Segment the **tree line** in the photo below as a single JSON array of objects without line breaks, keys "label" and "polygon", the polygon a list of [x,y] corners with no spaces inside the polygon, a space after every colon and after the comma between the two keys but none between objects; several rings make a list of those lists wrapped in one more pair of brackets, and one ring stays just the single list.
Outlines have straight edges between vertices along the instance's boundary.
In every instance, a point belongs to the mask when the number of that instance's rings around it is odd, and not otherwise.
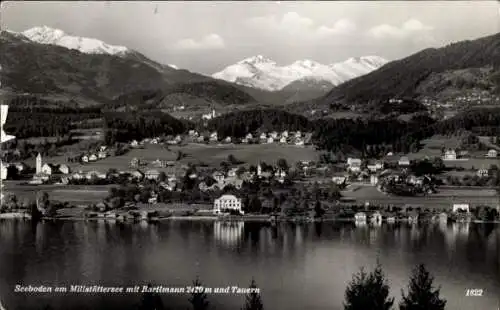
[{"label": "tree line", "polygon": [[[343,305],[343,310],[387,310],[394,309],[394,298],[390,296],[390,288],[388,282],[380,264],[377,264],[374,270],[368,273],[363,268],[358,272],[354,274],[346,289]],[[433,283],[434,278],[422,263],[415,267],[412,271],[406,292],[402,290],[401,300],[396,308],[400,310],[444,310],[446,306],[447,301],[440,297],[440,288],[436,288]],[[260,292],[257,288],[256,282],[252,279],[249,289],[253,289],[245,298],[245,302],[240,310],[264,310],[264,304]],[[196,290],[190,294],[189,301],[192,310],[203,310],[214,309],[215,307],[211,305],[207,294],[202,290]],[[159,295],[151,293],[145,293],[142,297],[138,309],[143,310],[153,310],[167,309]],[[193,283],[193,287],[203,287],[202,282],[197,278]]]}]

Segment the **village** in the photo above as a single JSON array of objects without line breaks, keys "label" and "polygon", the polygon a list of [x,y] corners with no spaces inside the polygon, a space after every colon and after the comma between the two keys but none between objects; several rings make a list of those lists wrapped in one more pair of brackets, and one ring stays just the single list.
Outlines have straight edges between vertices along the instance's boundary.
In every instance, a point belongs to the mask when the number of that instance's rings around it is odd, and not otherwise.
[{"label": "village", "polygon": [[[441,156],[417,158],[389,153],[382,159],[365,159],[350,157],[344,160],[328,161],[316,155],[301,159],[300,151],[315,152],[310,133],[282,131],[248,133],[242,140],[231,137],[219,138],[217,132],[200,132],[191,129],[186,135],[156,137],[131,141],[117,152],[116,147],[97,143],[94,148],[78,155],[45,159],[39,153],[32,168],[24,162],[3,163],[1,168],[4,191],[2,212],[12,214],[20,207],[25,194],[38,203],[40,192],[47,192],[52,199],[77,207],[69,213],[54,211],[52,215],[63,214],[88,218],[136,218],[141,216],[146,219],[163,217],[216,218],[239,215],[247,218],[309,220],[320,217],[343,218],[348,214],[352,220],[361,221],[355,210],[392,210],[392,215],[383,215],[384,220],[395,220],[397,212],[412,215],[410,210],[426,210],[431,214],[443,211],[454,213],[459,209],[469,211],[474,208],[487,207],[498,211],[498,197],[491,183],[497,179],[498,168],[495,164],[498,153],[497,149],[490,149],[479,155],[492,164],[487,167],[454,168],[467,173],[462,179],[441,175],[448,164],[467,161],[471,155],[451,148],[441,150]],[[297,196],[298,202],[275,202],[277,196],[296,191],[297,186],[302,191],[322,190],[338,193],[337,199],[325,199]],[[279,148],[282,152],[266,162],[257,155],[253,161],[241,160],[238,151],[256,148],[254,152],[273,153],[263,147]],[[223,150],[227,156],[210,164],[190,157],[189,150],[197,150],[208,158],[213,150]],[[134,193],[117,195],[113,186],[126,187]],[[264,195],[264,191],[270,192],[274,199]],[[74,196],[87,197],[74,200]],[[297,207],[303,202],[305,208]],[[66,193],[59,197],[57,193]]]}]

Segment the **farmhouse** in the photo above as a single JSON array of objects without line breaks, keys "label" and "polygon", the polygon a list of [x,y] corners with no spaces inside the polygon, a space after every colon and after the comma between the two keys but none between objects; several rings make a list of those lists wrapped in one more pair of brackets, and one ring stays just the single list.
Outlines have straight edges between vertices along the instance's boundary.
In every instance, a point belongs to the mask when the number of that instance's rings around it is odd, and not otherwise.
[{"label": "farmhouse", "polygon": [[70,169],[67,165],[63,164],[62,164],[58,166],[58,169],[60,173],[64,174],[68,174],[70,173]]},{"label": "farmhouse", "polygon": [[487,156],[487,157],[492,158],[496,158],[498,154],[498,152],[496,150],[492,149],[488,151]]},{"label": "farmhouse", "polygon": [[71,179],[78,180],[85,178],[85,177],[82,173],[78,172],[76,172],[71,175]]},{"label": "farmhouse", "polygon": [[443,158],[443,160],[455,160],[457,159],[457,155],[455,150],[451,149],[449,149],[445,151]]},{"label": "farmhouse", "polygon": [[487,169],[479,169],[477,172],[477,176],[480,177],[488,177],[489,175],[489,173]]},{"label": "farmhouse", "polygon": [[406,167],[410,165],[410,161],[408,157],[404,156],[403,156],[399,159],[398,164],[399,166],[403,166]]},{"label": "farmhouse", "polygon": [[130,162],[130,166],[134,168],[138,167],[139,165],[139,160],[137,158],[133,158]]},{"label": "farmhouse", "polygon": [[98,158],[96,154],[92,154],[88,157],[88,161],[91,162],[97,161]]},{"label": "farmhouse", "polygon": [[87,155],[83,155],[85,156],[82,156],[81,161],[85,163],[89,162],[89,157]]},{"label": "farmhouse", "polygon": [[43,165],[41,171],[42,174],[51,175],[57,171],[57,167],[55,165],[46,163],[44,164]]},{"label": "farmhouse", "polygon": [[159,178],[160,172],[158,170],[152,169],[145,172],[145,178],[151,180],[157,180]]},{"label": "farmhouse", "polygon": [[338,175],[339,176],[333,176],[332,178],[332,182],[338,185],[344,185],[346,183],[347,179],[347,177],[346,176],[342,176]]},{"label": "farmhouse", "polygon": [[296,138],[295,143],[296,146],[304,146],[305,143],[303,142],[305,141],[300,138]]},{"label": "farmhouse", "polygon": [[98,158],[101,159],[105,159],[107,156],[107,152],[105,151],[99,151],[98,154]]},{"label": "farmhouse", "polygon": [[165,160],[156,159],[156,160],[152,162],[153,167],[158,168],[163,168],[167,166],[167,161]]},{"label": "farmhouse", "polygon": [[460,211],[470,213],[469,204],[453,204],[453,207],[452,212],[460,212]]},{"label": "farmhouse", "polygon": [[225,138],[224,142],[227,143],[231,143],[232,141],[231,136],[230,138],[229,136]]},{"label": "farmhouse", "polygon": [[269,137],[268,139],[267,137],[267,143],[270,144],[274,143],[274,138],[273,137]]},{"label": "farmhouse", "polygon": [[359,223],[360,222],[365,223],[367,218],[366,213],[362,212],[359,212],[355,214],[355,221]]},{"label": "farmhouse", "polygon": [[223,183],[225,179],[225,178],[224,174],[218,171],[217,171],[213,173],[212,177],[219,183]]},{"label": "farmhouse", "polygon": [[357,158],[348,158],[347,162],[348,168],[351,172],[357,172],[361,171],[361,163],[362,163],[361,159]]},{"label": "farmhouse", "polygon": [[282,136],[279,141],[280,143],[285,144],[287,143],[287,138],[283,136]]},{"label": "farmhouse", "polygon": [[241,199],[233,195],[224,195],[219,198],[215,199],[214,204],[214,208],[213,210],[214,214],[219,214],[227,210],[232,210],[237,211],[241,213],[242,211],[242,204]]},{"label": "farmhouse", "polygon": [[93,170],[95,171],[90,171],[86,173],[86,178],[90,180],[90,179],[95,178],[104,179],[106,178],[106,174]]}]

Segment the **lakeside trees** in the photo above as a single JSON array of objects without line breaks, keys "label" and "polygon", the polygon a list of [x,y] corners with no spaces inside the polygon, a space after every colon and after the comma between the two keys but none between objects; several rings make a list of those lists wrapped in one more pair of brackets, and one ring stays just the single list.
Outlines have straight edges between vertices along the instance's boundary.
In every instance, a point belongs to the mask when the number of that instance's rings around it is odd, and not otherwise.
[{"label": "lakeside trees", "polygon": [[402,300],[399,306],[399,310],[445,310],[446,300],[440,298],[440,289],[433,289],[433,282],[434,279],[426,269],[424,265],[420,264],[414,269],[410,280],[408,292],[405,296],[404,291],[403,293]]},{"label": "lakeside trees", "polygon": [[[344,310],[364,310],[368,309],[375,310],[386,310],[393,309],[394,298],[389,296],[389,286],[380,264],[377,264],[374,270],[369,273],[365,272],[363,268],[357,273],[353,275],[353,278],[346,289],[345,295]],[[411,275],[407,295],[402,290],[402,299],[399,305],[399,310],[445,310],[446,300],[440,298],[440,290],[433,287],[433,278],[422,263],[414,268]]]},{"label": "lakeside trees", "polygon": [[389,286],[380,265],[377,265],[375,269],[368,274],[362,269],[354,275],[352,280],[346,290],[345,297],[344,310],[364,310],[368,309],[375,310],[387,310],[391,309],[394,303],[394,298],[389,298]]}]

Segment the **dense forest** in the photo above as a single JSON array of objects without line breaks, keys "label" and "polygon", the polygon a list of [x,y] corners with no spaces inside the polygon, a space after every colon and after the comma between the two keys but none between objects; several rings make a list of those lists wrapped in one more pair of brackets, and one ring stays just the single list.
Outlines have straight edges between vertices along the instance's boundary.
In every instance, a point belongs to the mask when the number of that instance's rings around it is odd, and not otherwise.
[{"label": "dense forest", "polygon": [[[376,119],[369,120],[355,119],[338,119],[318,120],[315,125],[315,129],[313,139],[318,148],[333,151],[343,150],[347,147],[351,147],[364,152],[370,147],[381,146],[380,152],[384,152],[388,150],[397,151],[408,151],[409,149],[418,147],[419,140],[415,139],[411,134],[420,128],[426,128],[434,124],[434,120],[426,116],[413,117],[409,122],[401,121],[396,118]],[[406,136],[406,139],[400,139]]]},{"label": "dense forest", "polygon": [[239,138],[243,137],[248,133],[253,133],[258,130],[270,131],[274,130],[278,131],[289,130],[294,131],[298,130],[303,131],[312,131],[314,127],[312,122],[307,118],[303,116],[290,113],[276,109],[253,109],[255,110],[237,111],[225,114],[210,121],[207,126],[207,129],[217,131],[219,136],[222,137],[230,136]]},{"label": "dense forest", "polygon": [[116,142],[127,142],[133,140],[140,140],[144,138],[150,138],[165,135],[172,135],[184,133],[188,128],[192,128],[194,125],[186,121],[180,120],[173,117],[166,113],[151,111],[149,112],[136,113],[126,112],[108,112],[104,113],[105,134],[105,140],[107,144],[112,144]]},{"label": "dense forest", "polygon": [[92,108],[83,109],[61,108],[54,109],[39,107],[32,108],[11,106],[9,112],[6,124],[4,126],[4,130],[10,134],[14,135],[18,138],[40,137],[61,136],[69,134],[70,130],[74,129],[74,122],[100,117],[100,109]]},{"label": "dense forest", "polygon": [[490,36],[471,41],[465,41],[454,43],[439,49],[427,49],[400,60],[392,62],[369,74],[351,80],[336,87],[329,93],[316,101],[323,102],[325,106],[338,101],[354,104],[365,104],[374,101],[385,101],[391,98],[407,96],[415,99],[417,87],[433,73],[439,73],[450,70],[457,70],[471,68],[494,67],[493,74],[500,68],[500,33]]}]

